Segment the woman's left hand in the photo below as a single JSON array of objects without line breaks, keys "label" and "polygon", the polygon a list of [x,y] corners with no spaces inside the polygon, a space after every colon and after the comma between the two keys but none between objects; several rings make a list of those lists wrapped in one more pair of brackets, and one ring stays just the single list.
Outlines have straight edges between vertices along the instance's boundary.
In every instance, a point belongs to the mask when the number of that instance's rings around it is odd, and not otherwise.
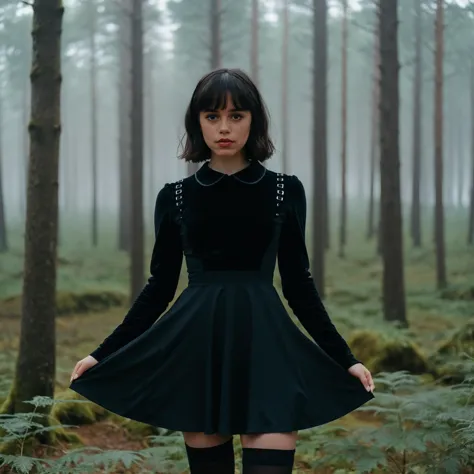
[{"label": "woman's left hand", "polygon": [[357,363],[349,368],[348,370],[350,374],[359,379],[366,389],[368,391],[373,392],[375,387],[370,371],[361,363]]}]

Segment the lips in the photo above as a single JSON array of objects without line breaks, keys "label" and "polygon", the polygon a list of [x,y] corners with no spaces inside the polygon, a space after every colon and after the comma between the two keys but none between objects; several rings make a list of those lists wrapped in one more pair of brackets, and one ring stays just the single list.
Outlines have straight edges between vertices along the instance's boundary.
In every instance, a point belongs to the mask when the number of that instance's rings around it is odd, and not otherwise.
[{"label": "lips", "polygon": [[220,140],[216,143],[228,144],[233,143],[233,141],[229,139],[222,139]]}]

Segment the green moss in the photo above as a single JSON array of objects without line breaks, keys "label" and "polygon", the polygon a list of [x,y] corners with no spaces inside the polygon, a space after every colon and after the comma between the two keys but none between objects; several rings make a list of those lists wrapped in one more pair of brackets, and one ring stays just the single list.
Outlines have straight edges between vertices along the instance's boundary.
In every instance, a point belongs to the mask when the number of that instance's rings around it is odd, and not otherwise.
[{"label": "green moss", "polygon": [[51,412],[51,416],[57,419],[61,424],[74,425],[79,425],[92,424],[108,417],[108,411],[101,407],[91,402],[87,402],[84,398],[71,390],[60,393],[56,396],[56,400],[70,400],[72,401],[56,402]]},{"label": "green moss", "polygon": [[15,400],[16,394],[15,383],[12,383],[12,385],[7,397],[2,404],[0,408],[0,414],[13,414],[14,412]]},{"label": "green moss", "polygon": [[387,372],[394,372],[402,370],[406,370],[413,374],[425,374],[433,371],[427,359],[415,343],[403,338],[396,338],[391,335],[387,335],[379,332],[366,330],[360,330],[354,332],[348,340],[349,345],[357,358],[361,360],[372,373]]},{"label": "green moss", "polygon": [[441,293],[441,298],[449,300],[455,300],[474,301],[474,286],[470,285],[459,285],[455,286],[451,286],[445,289]]},{"label": "green moss", "polygon": [[[109,291],[101,292],[86,292],[82,293],[64,292],[58,292],[56,296],[57,315],[60,316],[83,313],[94,312],[99,312],[107,310],[111,308],[125,305],[128,301],[127,296],[121,293]],[[0,301],[0,316],[9,317],[20,317],[21,313],[21,296],[13,296]]]},{"label": "green moss", "polygon": [[339,288],[331,291],[328,295],[332,301],[340,305],[350,305],[354,303],[364,303],[372,299],[372,295],[368,292],[364,291],[360,291],[360,288],[356,291],[350,288]]},{"label": "green moss", "polygon": [[128,298],[124,295],[119,293],[103,291],[105,292],[90,292],[77,294],[66,292],[58,293],[56,301],[57,301],[57,310],[59,315],[71,314],[75,313],[98,312],[106,310],[115,307],[124,305]]},{"label": "green moss", "polygon": [[0,444],[0,454],[7,455],[17,455],[21,452],[26,456],[31,456],[34,452],[37,447],[41,444],[40,440],[33,436],[29,436],[24,440],[13,440]]},{"label": "green moss", "polygon": [[450,337],[441,344],[437,352],[437,356],[458,356],[464,353],[468,354],[470,357],[474,357],[474,320],[471,320],[459,329]]},{"label": "green moss", "polygon": [[122,427],[124,427],[133,439],[143,439],[149,436],[160,435],[161,433],[160,428],[154,427],[150,425],[146,424],[133,420],[123,418],[120,423]]}]

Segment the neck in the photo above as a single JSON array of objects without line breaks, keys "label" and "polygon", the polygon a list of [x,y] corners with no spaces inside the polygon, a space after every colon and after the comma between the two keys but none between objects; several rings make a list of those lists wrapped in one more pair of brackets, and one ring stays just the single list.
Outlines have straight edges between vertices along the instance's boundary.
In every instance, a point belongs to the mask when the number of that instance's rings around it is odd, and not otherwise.
[{"label": "neck", "polygon": [[247,167],[249,163],[242,154],[238,154],[234,156],[221,157],[213,155],[210,160],[209,165],[214,170],[221,172],[225,174],[232,174],[237,172]]}]

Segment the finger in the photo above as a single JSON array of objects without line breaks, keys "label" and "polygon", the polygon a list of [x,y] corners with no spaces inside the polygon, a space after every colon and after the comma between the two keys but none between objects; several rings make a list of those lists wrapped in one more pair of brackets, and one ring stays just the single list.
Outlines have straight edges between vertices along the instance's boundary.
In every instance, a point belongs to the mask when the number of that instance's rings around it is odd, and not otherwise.
[{"label": "finger", "polygon": [[74,370],[74,372],[72,376],[71,381],[76,379],[82,374],[83,364],[82,362],[79,362],[76,366]]},{"label": "finger", "polygon": [[78,365],[79,367],[80,362],[77,362],[75,366],[71,373],[70,380],[71,382],[73,379],[74,375],[77,371]]},{"label": "finger", "polygon": [[370,391],[373,391],[375,387],[371,373],[368,371],[367,370],[366,377],[368,386]]},{"label": "finger", "polygon": [[369,375],[368,371],[364,371],[363,375],[361,379],[364,386],[367,391],[370,391],[371,388]]}]

